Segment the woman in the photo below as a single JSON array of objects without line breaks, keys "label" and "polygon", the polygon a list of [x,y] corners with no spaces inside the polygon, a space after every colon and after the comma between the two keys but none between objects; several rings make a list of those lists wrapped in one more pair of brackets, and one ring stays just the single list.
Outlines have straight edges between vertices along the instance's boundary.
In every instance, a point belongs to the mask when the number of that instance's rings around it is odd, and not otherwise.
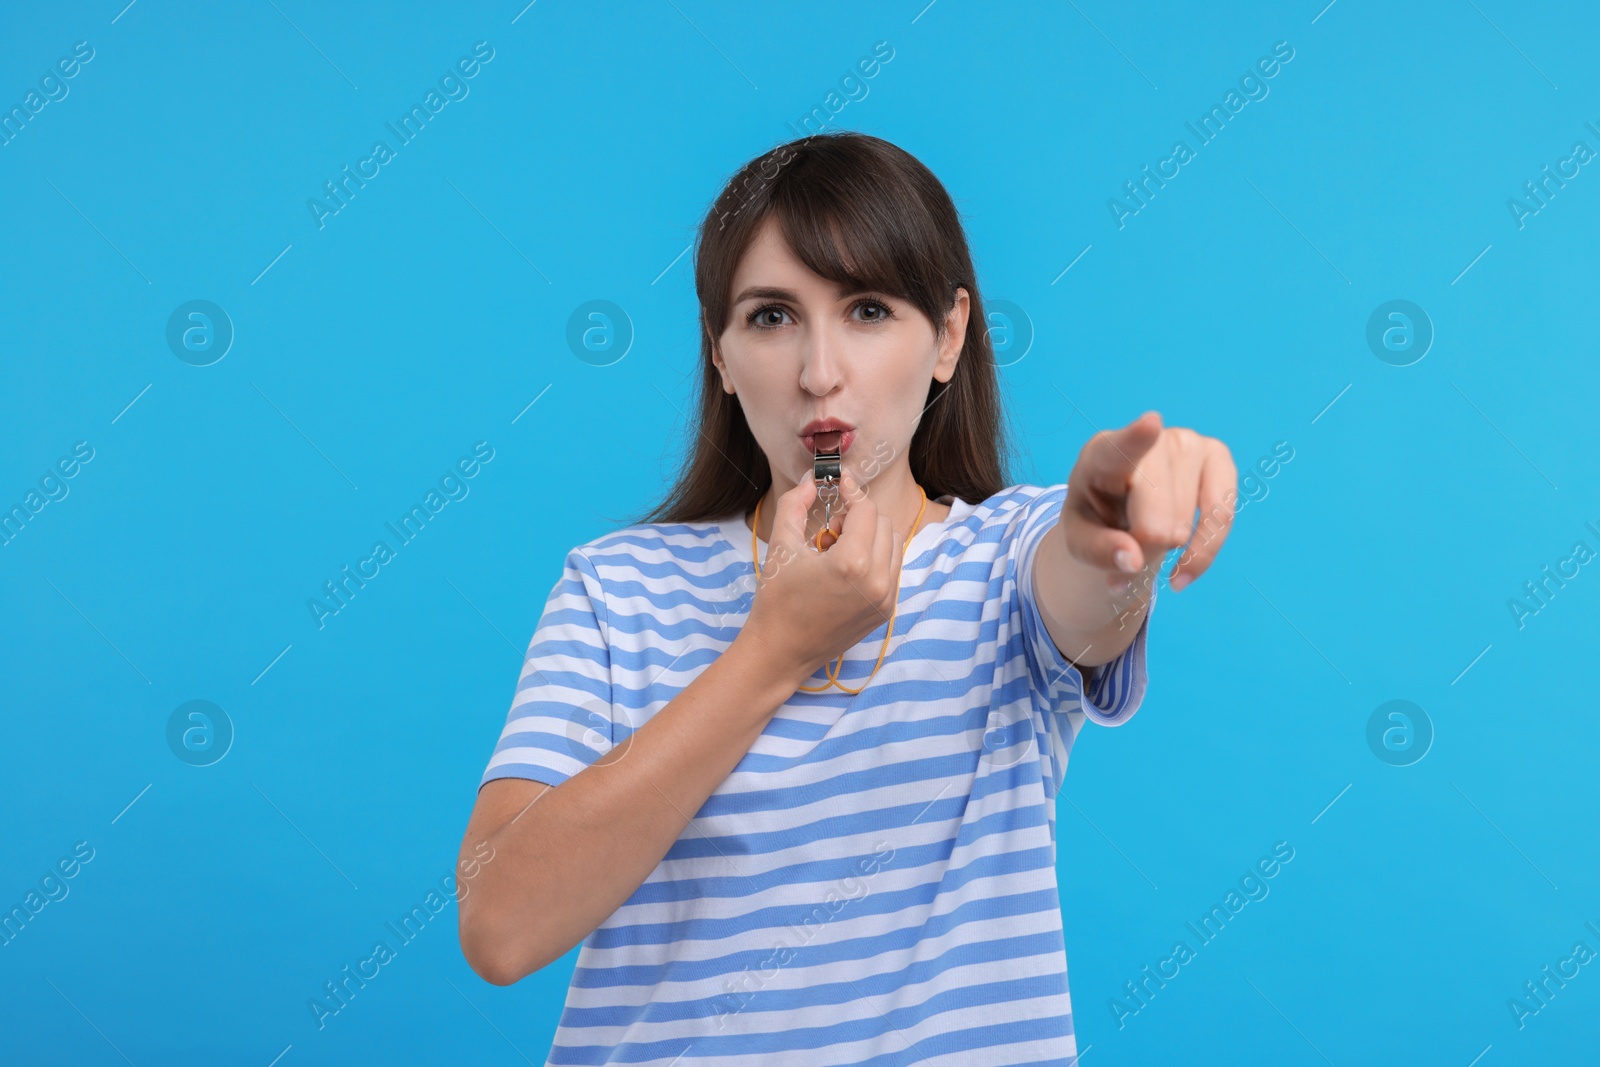
[{"label": "woman", "polygon": [[[722,193],[701,227],[695,270],[704,327],[700,407],[686,466],[667,500],[638,524],[573,548],[546,606],[463,841],[460,934],[466,958],[485,980],[508,985],[583,945],[549,1062],[753,1065],[1062,1063],[1076,1059],[1055,864],[1054,804],[1074,736],[1085,719],[1116,726],[1142,701],[1148,612],[1164,551],[1189,543],[1197,506],[1213,517],[1173,571],[1174,591],[1207,569],[1231,520],[1236,470],[1221,442],[1162,424],[1156,412],[1089,440],[1063,486],[1009,485],[1002,459],[998,385],[976,279],[958,214],[940,182],[911,155],[876,137],[838,132],[787,144],[746,164]],[[834,507],[817,497],[815,452],[842,452],[842,494]]]}]

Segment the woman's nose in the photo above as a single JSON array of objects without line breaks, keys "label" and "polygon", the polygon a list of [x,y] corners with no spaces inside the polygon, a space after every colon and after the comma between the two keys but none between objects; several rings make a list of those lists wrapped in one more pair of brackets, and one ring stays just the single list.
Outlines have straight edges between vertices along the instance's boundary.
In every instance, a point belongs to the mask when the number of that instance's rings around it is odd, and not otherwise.
[{"label": "woman's nose", "polygon": [[800,383],[802,388],[816,396],[825,396],[837,389],[842,380],[842,367],[837,339],[833,338],[826,329],[810,330],[804,355]]}]

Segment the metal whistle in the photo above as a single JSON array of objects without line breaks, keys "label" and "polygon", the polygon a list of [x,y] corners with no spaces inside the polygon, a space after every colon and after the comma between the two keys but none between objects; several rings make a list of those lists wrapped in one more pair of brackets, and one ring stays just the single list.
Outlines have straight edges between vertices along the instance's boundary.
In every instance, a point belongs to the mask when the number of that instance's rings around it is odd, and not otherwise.
[{"label": "metal whistle", "polygon": [[814,478],[817,484],[818,495],[824,506],[824,529],[831,527],[831,515],[840,495],[842,463],[840,451],[831,451],[814,453]]}]

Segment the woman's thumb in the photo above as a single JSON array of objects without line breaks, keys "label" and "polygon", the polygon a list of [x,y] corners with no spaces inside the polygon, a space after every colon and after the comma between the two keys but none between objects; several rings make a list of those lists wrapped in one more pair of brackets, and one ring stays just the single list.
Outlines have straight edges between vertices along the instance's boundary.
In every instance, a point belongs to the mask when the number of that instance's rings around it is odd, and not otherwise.
[{"label": "woman's thumb", "polygon": [[779,497],[772,532],[768,539],[769,544],[784,544],[795,548],[805,541],[806,518],[816,495],[816,488],[814,480],[807,478]]}]

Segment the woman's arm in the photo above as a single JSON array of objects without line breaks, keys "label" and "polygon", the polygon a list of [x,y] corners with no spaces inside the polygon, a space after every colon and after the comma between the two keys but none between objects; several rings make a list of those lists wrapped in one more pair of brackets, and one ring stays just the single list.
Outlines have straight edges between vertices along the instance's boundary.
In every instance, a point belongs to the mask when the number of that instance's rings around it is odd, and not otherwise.
[{"label": "woman's arm", "polygon": [[[1128,649],[1139,631],[1165,552],[1188,544],[1169,581],[1175,593],[1206,570],[1219,551],[1233,520],[1237,478],[1230,452],[1223,443],[1185,428],[1163,428],[1159,416],[1147,413],[1119,430],[1099,432],[1085,445],[1068,480],[1067,496],[1057,523],[1043,535],[1033,565],[1033,595],[1047,629],[1062,654],[1082,668],[1105,664]],[[1197,506],[1205,513],[1198,532],[1194,526]]]},{"label": "woman's arm", "polygon": [[[623,905],[665,857],[691,820],[757,740],[774,713],[821,667],[888,619],[897,595],[905,541],[870,499],[860,498],[844,513],[837,541],[824,553],[808,550],[805,518],[817,492],[809,478],[778,498],[767,559],[748,619],[726,650],[631,736],[557,787],[524,780],[493,779],[480,790],[462,845],[459,871],[472,873],[458,891],[460,942],[471,967],[491,983],[508,985],[560,958]],[[844,488],[859,488],[846,470]]]},{"label": "woman's arm", "polygon": [[[560,958],[615,912],[655,869],[701,807],[759,737],[771,717],[805,680],[742,636],[627,740],[557,787],[525,779],[494,779],[481,788],[462,843],[460,870],[476,870],[458,891],[460,942],[470,966],[488,982],[506,986]],[[480,842],[487,842],[491,861],[484,861]]]},{"label": "woman's arm", "polygon": [[1132,645],[1148,607],[1161,556],[1157,554],[1155,563],[1131,577],[1130,589],[1120,595],[1107,591],[1103,572],[1071,557],[1062,525],[1059,521],[1044,536],[1039,545],[1033,569],[1033,595],[1046,628],[1064,657],[1079,667],[1087,686],[1094,667],[1111,661]]}]

